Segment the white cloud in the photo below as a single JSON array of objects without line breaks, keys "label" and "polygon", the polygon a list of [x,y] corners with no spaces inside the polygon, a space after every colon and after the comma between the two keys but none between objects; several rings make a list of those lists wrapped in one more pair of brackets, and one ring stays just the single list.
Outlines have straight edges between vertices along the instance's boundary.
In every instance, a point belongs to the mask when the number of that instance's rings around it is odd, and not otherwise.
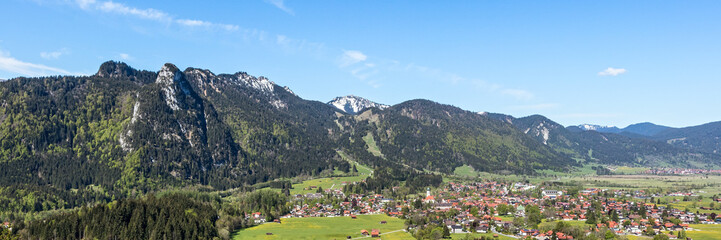
[{"label": "white cloud", "polygon": [[125,15],[130,15],[146,19],[156,20],[163,21],[168,21],[172,19],[167,13],[157,10],[151,8],[145,9],[141,9],[130,7],[120,3],[116,3],[111,1],[107,1],[99,4],[97,7],[100,10],[107,12],[115,13]]},{"label": "white cloud", "polygon": [[182,25],[193,27],[198,26],[209,26],[210,24],[211,23],[199,20],[181,19],[176,20],[176,22]]},{"label": "white cloud", "polygon": [[266,2],[271,4],[283,11],[291,15],[295,15],[294,14],[293,10],[284,5],[284,0],[266,0]]},{"label": "white cloud", "polygon": [[626,73],[627,71],[626,69],[620,68],[614,68],[610,67],[606,69],[605,70],[598,73],[599,76],[615,76]]},{"label": "white cloud", "polygon": [[555,103],[539,103],[541,104],[522,105],[512,106],[512,108],[522,110],[540,110],[553,109],[559,107],[559,104]]},{"label": "white cloud", "polygon": [[500,91],[501,94],[511,96],[519,100],[529,100],[533,98],[534,96],[532,93],[526,90],[518,89],[512,89],[508,88],[510,89],[504,89]]},{"label": "white cloud", "polygon": [[133,58],[133,57],[126,53],[120,53],[119,55],[120,59],[125,60],[132,60]]},{"label": "white cloud", "polygon": [[97,2],[94,0],[76,0],[76,4],[82,9],[86,10],[90,8],[90,6],[95,4]]},{"label": "white cloud", "polygon": [[49,52],[41,52],[40,55],[42,58],[50,60],[51,59],[57,59],[62,55],[70,53],[68,49],[64,48],[57,51]]},{"label": "white cloud", "polygon": [[240,29],[238,25],[214,23],[206,21],[189,19],[177,19],[165,12],[151,8],[141,9],[128,6],[124,4],[111,1],[98,2],[95,0],[76,0],[75,2],[78,7],[84,10],[89,11],[96,10],[108,13],[131,16],[139,18],[157,21],[167,23],[175,23],[181,26],[188,27],[202,27],[214,29],[221,29],[227,31],[236,31]]},{"label": "white cloud", "polygon": [[346,67],[357,63],[362,62],[367,60],[367,56],[361,52],[360,51],[352,50],[345,50],[340,58],[340,62],[339,66],[342,67]]},{"label": "white cloud", "polygon": [[621,116],[620,114],[610,113],[572,113],[568,114],[564,114],[557,117],[566,118],[612,118]]},{"label": "white cloud", "polygon": [[217,28],[222,29],[228,31],[235,31],[239,29],[240,29],[240,27],[236,25],[226,24],[218,24],[200,20],[182,19],[178,19],[174,21],[182,26],[191,27],[196,27]]},{"label": "white cloud", "polygon": [[0,70],[25,76],[33,77],[37,76],[52,75],[70,75],[71,73],[65,70],[57,68],[47,66],[40,64],[36,64],[22,61],[11,57],[9,53],[0,51]]}]

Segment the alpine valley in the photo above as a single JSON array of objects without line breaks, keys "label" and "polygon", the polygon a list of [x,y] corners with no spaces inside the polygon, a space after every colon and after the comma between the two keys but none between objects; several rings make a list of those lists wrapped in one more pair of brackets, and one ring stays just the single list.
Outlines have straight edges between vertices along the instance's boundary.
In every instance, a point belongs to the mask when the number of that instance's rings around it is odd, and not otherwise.
[{"label": "alpine valley", "polygon": [[[0,218],[12,220],[27,238],[50,238],[59,234],[68,238],[160,238],[165,235],[168,239],[229,237],[229,232],[249,226],[245,213],[259,210],[271,220],[288,210],[285,203],[293,185],[311,179],[358,176],[360,167],[370,169],[367,179],[350,191],[376,192],[399,191],[418,193],[429,187],[437,187],[459,168],[470,167],[478,172],[534,176],[572,172],[589,164],[634,167],[678,167],[698,169],[720,168],[721,164],[720,122],[685,128],[671,128],[646,123],[622,129],[588,125],[565,127],[543,116],[537,115],[519,118],[502,114],[472,112],[427,100],[412,100],[389,106],[355,96],[338,97],[327,103],[302,99],[286,87],[280,86],[264,77],[255,77],[244,72],[217,74],[205,69],[189,68],[182,71],[172,64],[165,64],[157,72],[134,69],[124,63],[110,61],[102,64],[96,74],[89,76],[55,76],[35,78],[13,78],[0,83]],[[140,227],[126,226],[145,215],[162,216]],[[195,226],[200,230],[184,231],[182,236],[173,235],[186,226]],[[271,191],[250,191],[269,187],[279,189],[278,193]],[[73,230],[58,232],[65,226],[74,226]],[[225,199],[229,196],[236,196],[230,204]],[[140,214],[133,209],[148,209]],[[104,223],[88,227],[90,222]]]}]

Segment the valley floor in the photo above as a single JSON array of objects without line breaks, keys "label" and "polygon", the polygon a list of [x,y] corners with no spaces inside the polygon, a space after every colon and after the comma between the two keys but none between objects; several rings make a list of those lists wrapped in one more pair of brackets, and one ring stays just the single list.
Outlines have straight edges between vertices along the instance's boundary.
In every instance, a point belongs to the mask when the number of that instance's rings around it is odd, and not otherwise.
[{"label": "valley floor", "polygon": [[[400,240],[409,239],[414,239],[410,234],[404,231],[405,228],[403,220],[397,218],[378,214],[380,215],[360,215],[355,219],[348,217],[320,217],[298,218],[285,218],[281,219],[281,223],[267,223],[239,231],[233,235],[233,239],[324,239],[345,239],[349,236],[354,239],[396,239]],[[380,230],[380,237],[376,238],[371,238],[361,234],[361,230],[366,230],[370,233],[372,229],[376,229]],[[381,221],[387,221],[382,225]]]}]

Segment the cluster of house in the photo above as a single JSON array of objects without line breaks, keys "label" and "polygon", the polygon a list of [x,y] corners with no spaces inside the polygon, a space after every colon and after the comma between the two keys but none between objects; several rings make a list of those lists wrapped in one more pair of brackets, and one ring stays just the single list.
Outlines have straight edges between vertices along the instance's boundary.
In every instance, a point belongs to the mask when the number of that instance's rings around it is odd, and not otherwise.
[{"label": "cluster of house", "polygon": [[[338,195],[333,194],[333,196],[343,199],[343,201],[337,204],[324,204],[322,203],[308,204],[307,203],[296,205],[290,210],[290,213],[284,216],[285,218],[294,217],[324,217],[351,216],[366,214],[387,214],[393,216],[400,214],[396,207],[396,201],[393,199],[384,197],[380,194],[366,195],[362,194]],[[301,197],[305,197],[310,194],[306,194]],[[318,195],[312,195],[314,198]]]},{"label": "cluster of house", "polygon": [[[453,233],[482,232],[494,231],[494,225],[499,229],[511,230],[514,235],[521,237],[531,236],[537,239],[574,239],[559,232],[543,232],[537,229],[524,229],[514,225],[511,217],[525,217],[525,206],[532,205],[537,205],[544,214],[549,204],[544,201],[551,201],[552,211],[552,216],[544,216],[555,220],[572,221],[587,221],[586,213],[593,208],[592,201],[598,201],[602,207],[599,212],[609,213],[613,210],[618,214],[618,221],[609,221],[597,224],[595,230],[606,229],[614,231],[618,234],[631,234],[640,235],[646,229],[659,233],[664,230],[678,231],[688,229],[690,224],[694,223],[709,224],[721,224],[721,218],[716,218],[715,214],[687,212],[676,209],[667,209],[663,206],[645,202],[636,198],[646,199],[651,198],[642,191],[611,190],[592,188],[582,190],[577,197],[565,195],[563,191],[547,189],[543,189],[538,198],[531,197],[527,194],[516,194],[520,190],[530,190],[536,188],[524,183],[506,184],[494,182],[465,184],[450,183],[448,187],[440,190],[435,196],[428,194],[425,200],[432,199],[434,204],[433,212],[445,212],[455,208],[457,214],[444,222]],[[511,212],[504,222],[495,210],[501,203],[511,207]],[[696,194],[685,192],[677,192],[670,195],[691,196]],[[640,209],[646,209],[645,219],[636,213]],[[468,206],[474,206],[481,211],[474,215]],[[623,197],[637,201],[617,201],[617,197]],[[611,195],[616,197],[602,197]]]},{"label": "cluster of house", "polygon": [[[716,214],[686,212],[676,209],[668,209],[648,201],[652,197],[662,197],[658,195],[650,195],[641,190],[616,190],[589,188],[581,190],[577,196],[566,195],[563,190],[545,189],[526,183],[477,182],[464,184],[452,182],[432,194],[428,189],[422,202],[432,207],[424,210],[416,210],[411,214],[445,213],[434,215],[449,216],[448,212],[456,213],[446,219],[438,219],[438,223],[442,223],[453,233],[464,233],[473,232],[501,234],[501,231],[520,237],[533,237],[537,239],[574,239],[560,232],[542,231],[538,229],[526,229],[521,226],[514,226],[513,217],[525,217],[525,208],[531,205],[538,206],[546,218],[565,221],[586,221],[588,211],[594,210],[593,202],[597,202],[602,209],[594,209],[598,212],[608,213],[614,211],[617,215],[617,221],[605,221],[588,230],[598,231],[602,229],[612,230],[618,234],[642,234],[644,230],[658,232],[688,230],[691,223],[712,224],[721,224],[721,218],[716,218]],[[411,209],[414,200],[398,201],[379,194],[345,194],[338,190],[325,190],[325,194],[315,193],[295,196],[296,200],[307,199],[318,199],[330,196],[340,200],[332,204],[322,203],[328,201],[296,201],[305,203],[295,205],[284,218],[295,217],[328,217],[347,216],[354,217],[361,214],[385,214],[393,216],[400,216],[404,207]],[[694,196],[693,192],[676,192],[665,195],[684,196]],[[261,213],[255,213],[251,216],[261,223],[265,221]],[[499,216],[498,209],[499,205],[505,205],[506,216]],[[645,218],[638,214],[641,209],[646,209]],[[373,231],[362,234],[373,235]]]},{"label": "cluster of house", "polygon": [[696,169],[674,168],[653,168],[655,169],[650,169],[645,171],[644,173],[646,174],[659,175],[682,175],[705,174],[721,174],[721,170]]}]

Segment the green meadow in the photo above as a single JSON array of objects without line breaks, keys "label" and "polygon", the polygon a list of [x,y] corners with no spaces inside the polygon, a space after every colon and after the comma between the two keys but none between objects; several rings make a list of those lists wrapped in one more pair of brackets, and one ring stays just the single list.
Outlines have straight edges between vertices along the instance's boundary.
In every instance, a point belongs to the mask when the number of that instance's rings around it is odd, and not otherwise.
[{"label": "green meadow", "polygon": [[355,166],[358,172],[355,176],[330,177],[307,180],[300,183],[292,184],[291,194],[300,194],[313,193],[317,191],[317,188],[310,189],[312,186],[319,187],[326,189],[342,189],[345,183],[359,182],[364,180],[372,174],[372,170],[368,167],[353,161],[348,158],[344,153],[339,151],[339,155],[350,162],[354,166]]},{"label": "green meadow", "polygon": [[[281,219],[281,223],[268,223],[239,231],[233,235],[233,239],[323,239],[346,239],[348,235],[354,238],[362,238],[361,230],[367,230],[369,233],[373,229],[379,229],[382,235],[378,238],[371,239],[384,239],[395,240],[413,239],[412,235],[403,231],[405,228],[403,220],[385,215],[359,215],[356,220],[349,217],[304,218],[291,218]],[[386,221],[386,224],[381,224],[381,221]],[[272,236],[267,234],[272,232]]]},{"label": "green meadow", "polygon": [[701,231],[686,231],[687,235],[687,237],[689,237],[693,239],[714,239],[718,240],[721,239],[721,225],[713,225],[695,224],[691,224],[690,227]]}]

